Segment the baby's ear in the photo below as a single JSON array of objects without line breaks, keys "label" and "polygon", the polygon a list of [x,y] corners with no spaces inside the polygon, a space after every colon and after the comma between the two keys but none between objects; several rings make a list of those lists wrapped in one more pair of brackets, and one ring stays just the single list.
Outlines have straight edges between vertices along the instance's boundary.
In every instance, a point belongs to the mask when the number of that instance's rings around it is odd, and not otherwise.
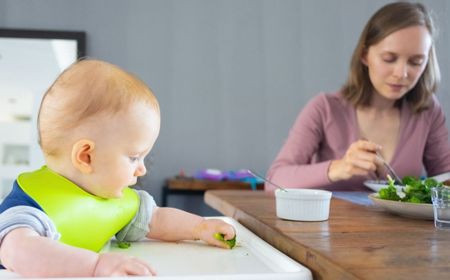
[{"label": "baby's ear", "polygon": [[92,173],[92,153],[96,144],[92,141],[87,139],[81,139],[76,142],[72,147],[72,151],[71,156],[72,163],[76,169],[83,173]]}]

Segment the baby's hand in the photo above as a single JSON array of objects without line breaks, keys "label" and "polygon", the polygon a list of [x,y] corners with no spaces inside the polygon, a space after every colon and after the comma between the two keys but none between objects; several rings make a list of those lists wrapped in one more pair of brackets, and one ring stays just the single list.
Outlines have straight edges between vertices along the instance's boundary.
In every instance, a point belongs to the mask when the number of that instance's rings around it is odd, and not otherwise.
[{"label": "baby's hand", "polygon": [[133,275],[137,276],[156,275],[156,272],[147,264],[143,261],[133,257],[118,253],[104,253],[99,255],[97,263],[94,272],[94,276],[98,277],[125,276]]},{"label": "baby's hand", "polygon": [[195,236],[200,239],[211,245],[224,248],[230,249],[228,244],[213,237],[218,233],[223,235],[225,240],[232,240],[235,236],[235,229],[229,224],[221,220],[217,219],[204,219],[195,229]]}]

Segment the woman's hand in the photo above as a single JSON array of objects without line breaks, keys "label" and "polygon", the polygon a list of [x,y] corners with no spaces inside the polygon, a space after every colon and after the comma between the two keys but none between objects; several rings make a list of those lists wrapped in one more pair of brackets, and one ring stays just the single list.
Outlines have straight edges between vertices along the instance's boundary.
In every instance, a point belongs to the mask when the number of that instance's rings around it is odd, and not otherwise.
[{"label": "woman's hand", "polygon": [[381,146],[366,140],[359,140],[351,144],[342,159],[335,160],[331,162],[328,172],[328,176],[331,182],[349,179],[355,176],[366,176],[373,172],[384,172],[382,162],[375,152],[381,150]]},{"label": "woman's hand", "polygon": [[236,233],[234,227],[227,223],[221,220],[217,219],[205,219],[200,223],[198,224],[194,230],[194,235],[196,239],[202,240],[211,245],[215,246],[229,249],[229,246],[225,242],[217,240],[214,236],[214,234],[219,233],[224,235],[224,240],[230,240],[234,238]]}]

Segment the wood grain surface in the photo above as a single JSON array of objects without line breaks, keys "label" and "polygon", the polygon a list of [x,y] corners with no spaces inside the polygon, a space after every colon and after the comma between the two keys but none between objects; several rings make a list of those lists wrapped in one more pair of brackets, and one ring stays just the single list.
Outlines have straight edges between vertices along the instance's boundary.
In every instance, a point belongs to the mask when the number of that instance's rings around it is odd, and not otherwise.
[{"label": "wood grain surface", "polygon": [[205,193],[205,202],[213,208],[227,216],[232,217],[276,248],[311,269],[315,279],[450,279],[450,231],[436,230],[432,221],[412,219],[396,216],[374,206],[363,206],[335,198],[331,200],[330,216],[328,221],[320,222],[308,222],[288,221],[277,218],[275,210],[275,200],[274,195],[261,191],[217,190],[210,190]]},{"label": "wood grain surface", "polygon": [[[206,180],[196,179],[189,177],[178,177],[176,178],[171,178],[167,179],[167,185],[169,189],[174,190],[193,190],[195,191],[215,189],[232,189],[251,190],[251,184],[247,182],[226,180],[215,181],[213,180]],[[262,190],[264,186],[261,182],[260,184],[256,184],[256,189]]]}]

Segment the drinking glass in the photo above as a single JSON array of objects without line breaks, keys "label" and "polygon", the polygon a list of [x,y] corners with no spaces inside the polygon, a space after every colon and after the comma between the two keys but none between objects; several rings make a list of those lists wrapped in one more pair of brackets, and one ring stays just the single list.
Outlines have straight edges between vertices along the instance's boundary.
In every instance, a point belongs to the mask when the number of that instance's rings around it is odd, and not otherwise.
[{"label": "drinking glass", "polygon": [[445,229],[450,230],[450,188],[444,187],[436,187],[432,189],[432,199],[434,215],[434,219],[435,227],[439,229]]}]

